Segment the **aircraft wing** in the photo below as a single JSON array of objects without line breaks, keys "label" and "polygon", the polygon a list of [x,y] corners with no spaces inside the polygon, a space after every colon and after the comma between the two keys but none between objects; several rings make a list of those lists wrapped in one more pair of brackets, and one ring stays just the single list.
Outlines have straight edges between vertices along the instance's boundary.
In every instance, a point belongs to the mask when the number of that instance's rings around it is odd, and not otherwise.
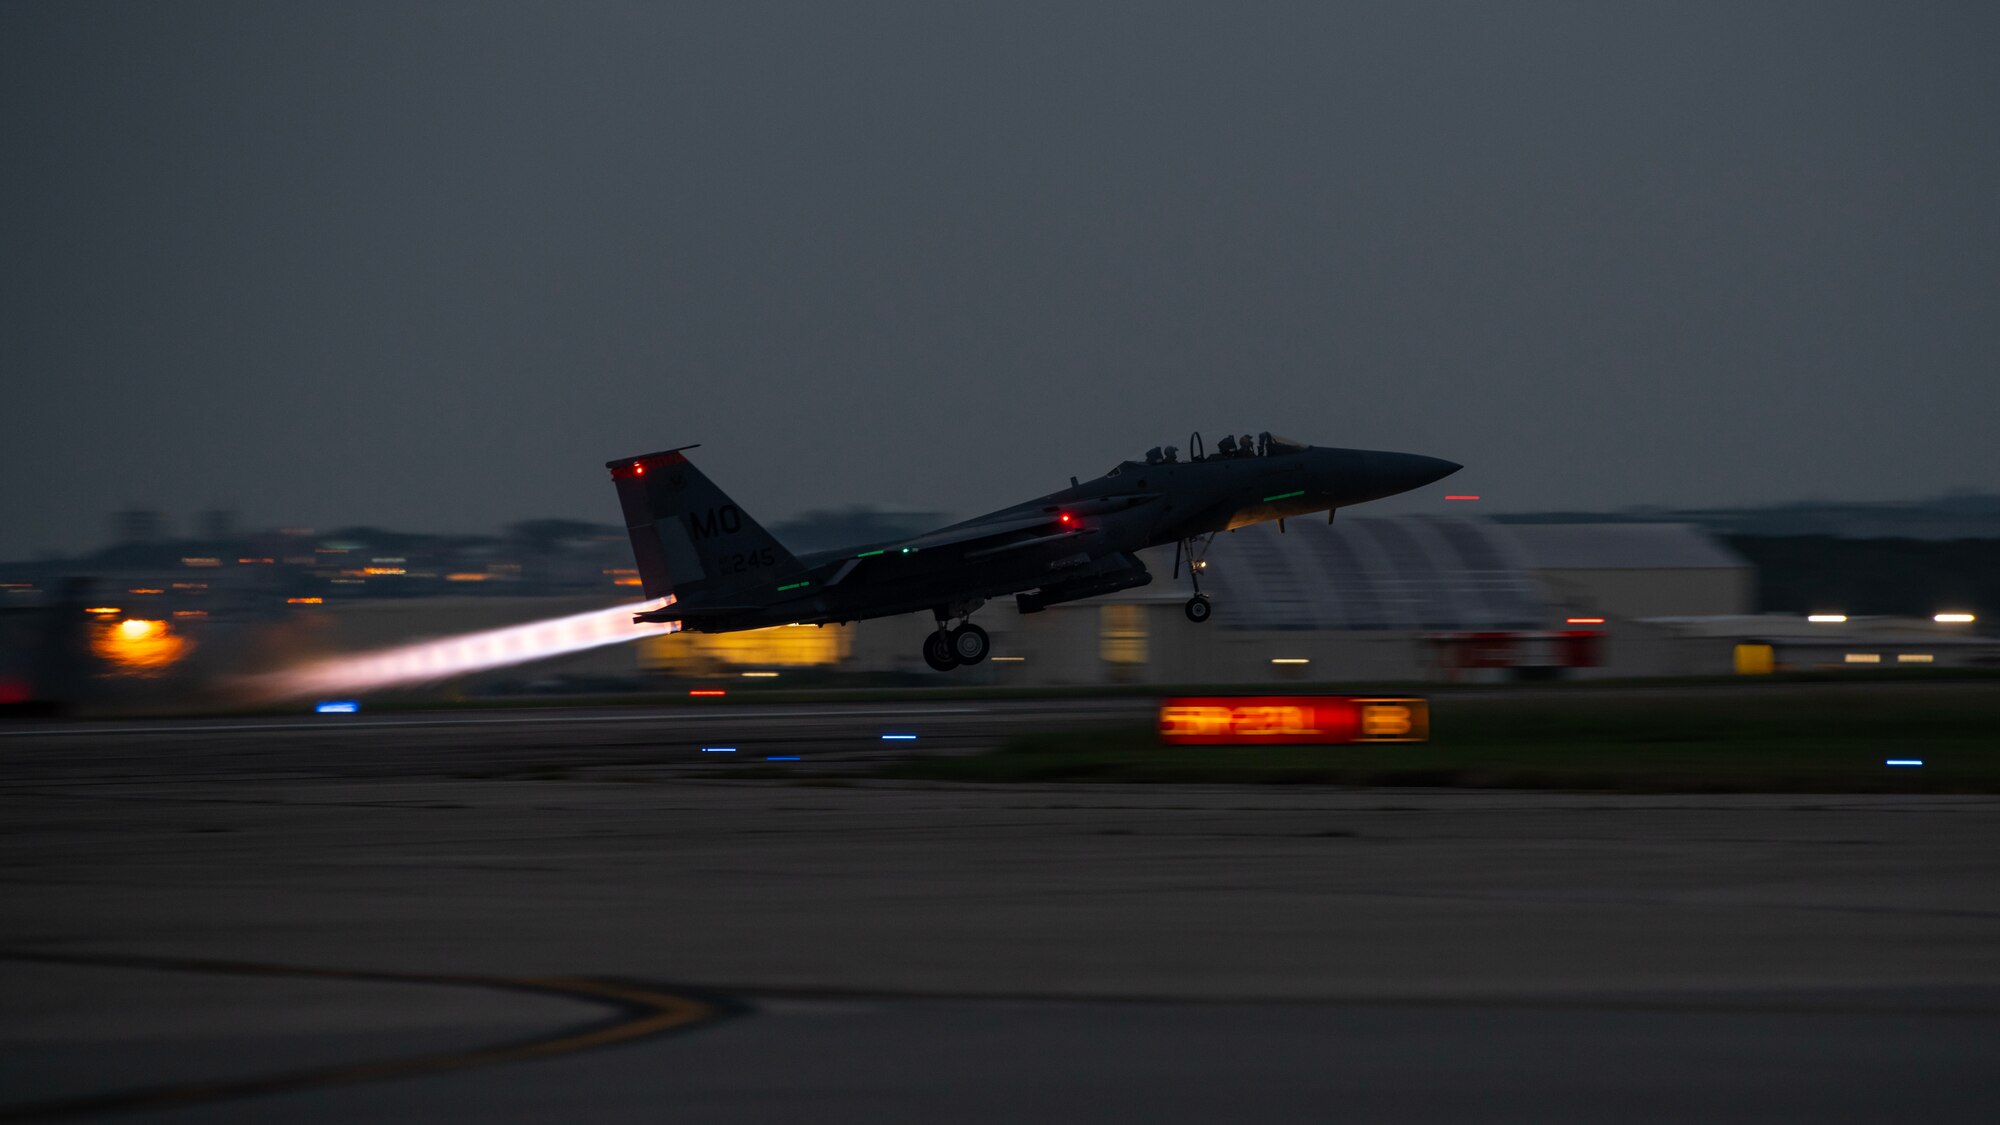
[{"label": "aircraft wing", "polygon": [[936,531],[908,540],[892,544],[884,549],[884,553],[924,550],[970,543],[1033,529],[1059,526],[1059,516],[1050,513],[1036,512],[1028,515],[980,522]]}]

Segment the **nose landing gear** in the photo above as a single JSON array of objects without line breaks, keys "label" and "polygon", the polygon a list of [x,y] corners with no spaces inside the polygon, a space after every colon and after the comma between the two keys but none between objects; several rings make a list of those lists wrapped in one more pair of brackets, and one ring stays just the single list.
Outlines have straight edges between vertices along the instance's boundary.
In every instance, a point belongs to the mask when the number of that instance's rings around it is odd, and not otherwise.
[{"label": "nose landing gear", "polygon": [[990,637],[984,629],[965,620],[980,603],[976,601],[959,608],[961,623],[955,628],[947,628],[947,622],[953,615],[953,607],[938,607],[933,611],[938,628],[926,637],[922,650],[925,663],[935,671],[948,671],[955,667],[975,665],[986,659],[990,652]]},{"label": "nose landing gear", "polygon": [[1189,559],[1189,572],[1194,594],[1184,605],[1184,614],[1190,622],[1204,623],[1210,619],[1213,609],[1210,598],[1199,590],[1199,575],[1206,567],[1205,554],[1214,537],[1212,533],[1204,537],[1192,537],[1177,542],[1174,570],[1174,577],[1178,578],[1181,556],[1185,553]]}]

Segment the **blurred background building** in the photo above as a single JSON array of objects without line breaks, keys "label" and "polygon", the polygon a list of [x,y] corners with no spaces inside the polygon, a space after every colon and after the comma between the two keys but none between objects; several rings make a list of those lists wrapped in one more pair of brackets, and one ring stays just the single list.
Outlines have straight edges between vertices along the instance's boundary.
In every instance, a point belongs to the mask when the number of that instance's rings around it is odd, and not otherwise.
[{"label": "blurred background building", "polygon": [[[1354,516],[1251,527],[1215,537],[1200,573],[1217,612],[1206,625],[1184,619],[1188,564],[1167,547],[1149,553],[1153,584],[1024,616],[1005,598],[977,614],[995,641],[990,661],[943,677],[923,667],[918,649],[929,615],[720,635],[678,634],[480,673],[443,685],[449,692],[624,691],[721,680],[777,686],[945,683],[1047,685],[1533,680],[2000,665],[2000,643],[1984,624],[2000,595],[2000,501],[1956,496],[1900,515],[1863,505],[1859,525],[1956,533],[1954,538],[1844,536],[1836,513],[1800,506],[1763,510],[1784,534],[1763,532],[1756,512],[1619,513],[1588,523],[1573,512],[1531,517]],[[374,528],[243,530],[227,508],[197,513],[189,537],[174,537],[166,513],[134,507],[112,517],[112,543],[87,557],[0,564],[0,707],[49,699],[184,694],[242,673],[635,602],[642,597],[622,528],[566,519],[523,520],[494,535],[435,535]],[[799,552],[910,536],[946,521],[944,514],[858,508],[807,513],[772,530]]]}]

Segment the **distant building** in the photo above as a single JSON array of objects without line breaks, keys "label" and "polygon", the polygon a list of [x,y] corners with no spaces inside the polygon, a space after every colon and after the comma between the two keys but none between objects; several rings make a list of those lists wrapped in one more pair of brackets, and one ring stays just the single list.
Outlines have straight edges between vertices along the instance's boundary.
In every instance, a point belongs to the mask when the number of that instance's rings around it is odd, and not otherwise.
[{"label": "distant building", "polygon": [[112,534],[114,542],[121,545],[152,544],[160,542],[167,538],[166,518],[160,510],[134,506],[115,512],[112,518]]}]

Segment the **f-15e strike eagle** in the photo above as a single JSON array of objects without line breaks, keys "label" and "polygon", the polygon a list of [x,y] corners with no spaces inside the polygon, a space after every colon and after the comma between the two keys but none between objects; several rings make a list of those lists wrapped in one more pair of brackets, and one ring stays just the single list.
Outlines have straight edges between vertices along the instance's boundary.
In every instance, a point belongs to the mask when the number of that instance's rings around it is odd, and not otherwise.
[{"label": "f-15e strike eagle", "polygon": [[791,623],[826,624],[930,610],[938,624],[922,645],[925,661],[937,671],[981,662],[990,650],[988,634],[968,618],[989,599],[1014,594],[1020,613],[1147,584],[1153,579],[1135,552],[1161,544],[1176,543],[1175,578],[1185,558],[1194,589],[1184,612],[1193,623],[1209,620],[1212,604],[1198,588],[1202,554],[1215,533],[1257,523],[1335,510],[1423,487],[1462,468],[1449,460],[1413,454],[1309,446],[1268,434],[1224,438],[1204,454],[1199,433],[1190,438],[1191,456],[1183,461],[1174,447],[1150,449],[1143,460],[1124,461],[1101,477],[1004,509],[906,540],[794,556],[687,459],[689,446],[606,462],[619,496],[646,596],[668,603],[634,618],[644,622],[678,621],[690,632],[729,632]]}]

